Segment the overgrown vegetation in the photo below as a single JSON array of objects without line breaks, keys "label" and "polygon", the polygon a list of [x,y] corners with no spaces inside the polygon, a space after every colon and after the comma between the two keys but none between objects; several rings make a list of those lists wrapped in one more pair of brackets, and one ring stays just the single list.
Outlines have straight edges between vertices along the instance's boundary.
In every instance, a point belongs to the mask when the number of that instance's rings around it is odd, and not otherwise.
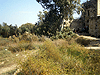
[{"label": "overgrown vegetation", "polygon": [[34,34],[28,33],[30,32],[25,32],[24,34],[19,36],[20,37],[16,37],[12,38],[14,37],[10,38],[9,39],[9,40],[14,42],[17,44],[13,45],[9,45],[8,51],[9,50],[12,52],[18,52],[23,51],[36,49],[36,44],[35,46],[34,42],[42,42],[46,41],[46,37],[44,36],[39,37]]},{"label": "overgrown vegetation", "polygon": [[34,74],[41,75],[54,75],[67,74],[78,75],[80,74],[91,75],[89,74],[93,75],[95,74],[96,75],[100,74],[99,69],[100,71],[100,63],[99,65],[100,61],[100,55],[99,57],[100,51],[96,51],[92,50],[92,51],[86,49],[82,47],[79,44],[75,43],[71,42],[73,41],[68,41],[70,42],[63,40],[57,40],[55,41],[45,41],[43,45],[38,48],[40,49],[37,54],[37,55],[33,56],[35,55],[29,55],[26,60],[26,57],[24,60],[26,61],[19,62],[20,68],[21,70],[19,74],[23,75],[27,75],[31,74],[36,75]]},{"label": "overgrown vegetation", "polygon": [[57,31],[56,35],[52,36],[51,39],[52,40],[57,39],[55,40],[59,39],[63,39],[70,40],[72,38],[76,38],[78,36],[74,33],[73,32],[69,27],[63,27],[65,28],[61,31]]},{"label": "overgrown vegetation", "polygon": [[[3,62],[5,63],[2,65],[0,66],[4,66],[4,64],[9,64],[10,60],[15,59],[18,61],[18,63],[20,71],[17,75],[29,75],[31,74],[36,75],[34,74],[41,75],[52,75],[69,74],[76,75],[80,74],[91,75],[98,75],[100,72],[99,73],[100,67],[100,51],[90,50],[85,49],[85,48],[75,42],[77,41],[72,36],[69,41],[68,38],[69,37],[63,39],[64,38],[59,38],[55,40],[51,41],[50,39],[45,37],[46,36],[39,37],[34,34],[31,34],[27,32],[18,37],[14,37],[14,36],[9,39],[7,38],[3,38],[1,37],[0,39],[4,39],[4,40],[8,41],[9,45],[3,45],[1,43],[0,47],[2,47],[0,54],[0,60],[1,64]],[[14,42],[14,38],[15,40],[16,38],[20,41],[16,42]],[[70,33],[70,30],[69,29],[69,32],[67,28],[66,33]],[[19,54],[19,56],[15,56],[18,54]],[[36,51],[35,53],[32,51]],[[14,62],[13,60],[12,65]],[[63,33],[62,31],[63,35],[65,32]],[[6,54],[6,56],[3,55]],[[72,35],[71,33],[70,35]],[[4,47],[6,46],[6,48]],[[32,52],[29,52],[30,51]],[[3,58],[5,59],[2,59]],[[18,60],[19,58],[19,61]]]},{"label": "overgrown vegetation", "polygon": [[[12,59],[18,60],[18,67],[20,71],[17,75],[67,75],[65,74],[72,75],[99,75],[100,73],[100,51],[90,50],[85,49],[82,45],[86,46],[87,45],[89,44],[90,40],[88,40],[81,38],[76,39],[77,36],[76,35],[69,27],[61,27],[61,24],[63,24],[63,20],[66,19],[71,19],[73,18],[72,15],[75,9],[79,14],[80,5],[80,1],[78,0],[58,0],[60,1],[52,0],[36,0],[37,2],[41,4],[44,8],[49,9],[49,11],[39,12],[38,16],[39,18],[39,20],[35,25],[30,23],[22,24],[18,29],[17,26],[7,25],[7,23],[3,23],[3,25],[0,24],[0,36],[3,36],[1,37],[0,38],[0,67],[3,67],[7,62],[9,66],[9,62],[11,66],[14,62],[10,63],[11,60],[12,62]],[[15,72],[15,70],[10,72],[11,74]]]}]

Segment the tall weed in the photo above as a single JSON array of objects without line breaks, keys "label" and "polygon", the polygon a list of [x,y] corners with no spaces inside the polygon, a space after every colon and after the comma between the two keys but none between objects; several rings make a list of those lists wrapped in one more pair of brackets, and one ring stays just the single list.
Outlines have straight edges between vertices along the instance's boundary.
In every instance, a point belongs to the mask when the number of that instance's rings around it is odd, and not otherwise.
[{"label": "tall weed", "polygon": [[8,50],[10,50],[12,52],[17,52],[26,50],[30,50],[35,49],[35,48],[34,44],[26,41],[21,40],[23,41],[21,41],[18,43],[16,43],[18,44],[14,46],[10,46]]},{"label": "tall weed", "polygon": [[23,70],[19,73],[22,74],[24,74],[29,75],[31,74],[36,75],[34,74],[41,75],[63,75],[67,74],[72,75],[95,75],[93,74],[97,75],[100,74],[99,69],[100,71],[100,51],[94,51],[88,50],[83,47],[72,40],[71,41],[59,40],[52,41],[48,40],[50,41],[45,41],[43,45],[38,48],[40,49],[37,54],[38,55],[31,55],[27,57],[27,60],[25,57],[25,61],[19,63],[20,67]]}]

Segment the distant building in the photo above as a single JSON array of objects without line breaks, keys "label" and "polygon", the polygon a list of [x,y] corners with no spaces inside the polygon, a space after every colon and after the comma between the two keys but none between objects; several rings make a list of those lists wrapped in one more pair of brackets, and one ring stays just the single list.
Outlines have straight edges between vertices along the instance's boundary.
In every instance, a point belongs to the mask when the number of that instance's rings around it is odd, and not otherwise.
[{"label": "distant building", "polygon": [[[85,28],[88,28],[88,33],[93,36],[100,37],[100,14],[99,16],[100,12],[100,9],[99,11],[100,7],[99,4],[100,4],[99,0],[98,1],[96,0],[92,0],[88,1],[82,4],[82,8],[84,9],[82,12],[81,18],[74,22],[75,21],[72,22],[71,27],[72,28],[76,28],[76,29],[79,28],[82,30]],[[74,23],[75,25],[76,24],[75,27],[74,27]],[[98,2],[99,2],[99,3],[98,4]],[[76,22],[76,23],[75,23],[75,22]]]}]

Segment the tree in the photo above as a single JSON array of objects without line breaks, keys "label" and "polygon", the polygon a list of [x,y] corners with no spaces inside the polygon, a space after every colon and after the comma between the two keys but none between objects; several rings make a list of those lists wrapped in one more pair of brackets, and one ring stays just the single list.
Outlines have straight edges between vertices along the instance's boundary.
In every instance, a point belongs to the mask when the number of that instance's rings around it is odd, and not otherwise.
[{"label": "tree", "polygon": [[8,37],[10,34],[10,29],[8,25],[6,24],[8,23],[3,22],[2,33],[3,38],[4,37]]},{"label": "tree", "polygon": [[54,12],[53,13],[57,14],[55,15],[60,15],[61,18],[68,19],[68,18],[71,19],[73,18],[72,14],[73,14],[75,10],[78,14],[80,10],[80,0],[36,0],[37,2],[41,4],[44,9],[47,9],[51,11],[53,10]]},{"label": "tree", "polygon": [[1,37],[2,29],[2,25],[0,23],[0,35]]},{"label": "tree", "polygon": [[25,23],[27,24],[22,24],[19,28],[19,30],[18,28],[19,33],[23,34],[25,31],[32,33],[34,33],[34,26],[36,25],[29,23]]},{"label": "tree", "polygon": [[45,20],[46,16],[48,12],[46,11],[42,12],[40,10],[38,15],[37,15],[39,20],[37,24],[38,25],[42,25],[44,20]]},{"label": "tree", "polygon": [[41,11],[39,11],[38,18],[39,16],[39,20],[38,25],[40,25],[44,22],[43,21],[44,16]]},{"label": "tree", "polygon": [[18,29],[17,25],[13,26],[12,27],[12,23],[9,27],[10,29],[10,36],[15,35],[17,36],[18,34]]},{"label": "tree", "polygon": [[48,12],[45,16],[45,19],[43,21],[42,28],[45,28],[41,30],[45,32],[45,34],[46,34],[50,36],[55,35],[56,35],[56,31],[59,30],[59,32],[61,28],[60,27],[60,26],[63,22],[64,19],[68,20],[68,19],[72,20],[73,18],[73,14],[75,10],[78,14],[79,13],[81,9],[80,6],[80,0],[36,0],[37,2],[41,4],[43,8],[48,10]]}]

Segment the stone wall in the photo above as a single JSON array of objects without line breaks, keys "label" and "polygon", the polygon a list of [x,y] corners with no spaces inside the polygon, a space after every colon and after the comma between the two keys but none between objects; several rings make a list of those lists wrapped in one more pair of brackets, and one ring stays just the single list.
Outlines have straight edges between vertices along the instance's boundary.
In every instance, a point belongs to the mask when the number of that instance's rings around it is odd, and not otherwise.
[{"label": "stone wall", "polygon": [[[88,1],[82,4],[82,9],[83,7],[84,11],[82,11],[82,14],[80,18],[78,19],[73,20],[70,25],[69,25],[71,29],[76,29],[77,31],[78,28],[83,31],[83,29],[88,27],[88,33],[92,36],[100,37],[100,16],[97,16],[97,0],[92,0]],[[68,25],[68,24],[67,23],[67,25]]]},{"label": "stone wall", "polygon": [[100,19],[98,15],[97,17],[97,0],[91,0],[89,1],[88,1],[82,4],[83,6],[83,8],[85,12],[83,13],[82,11],[82,15],[83,17],[85,22],[85,26],[89,26],[89,34],[94,36],[99,37],[100,35]]},{"label": "stone wall", "polygon": [[80,19],[73,20],[73,22],[71,24],[71,28],[75,28],[75,29],[79,28],[82,29],[86,27],[88,27],[89,28],[88,33],[91,35],[98,37],[100,37],[100,16],[97,16],[97,0],[92,0],[88,1],[82,4],[82,9],[83,7],[84,11],[82,11],[82,15],[81,15]]},{"label": "stone wall", "polygon": [[82,21],[78,19],[75,19],[71,22],[70,27],[72,29],[76,29],[77,31],[78,27],[81,31],[83,26],[82,25]]}]

